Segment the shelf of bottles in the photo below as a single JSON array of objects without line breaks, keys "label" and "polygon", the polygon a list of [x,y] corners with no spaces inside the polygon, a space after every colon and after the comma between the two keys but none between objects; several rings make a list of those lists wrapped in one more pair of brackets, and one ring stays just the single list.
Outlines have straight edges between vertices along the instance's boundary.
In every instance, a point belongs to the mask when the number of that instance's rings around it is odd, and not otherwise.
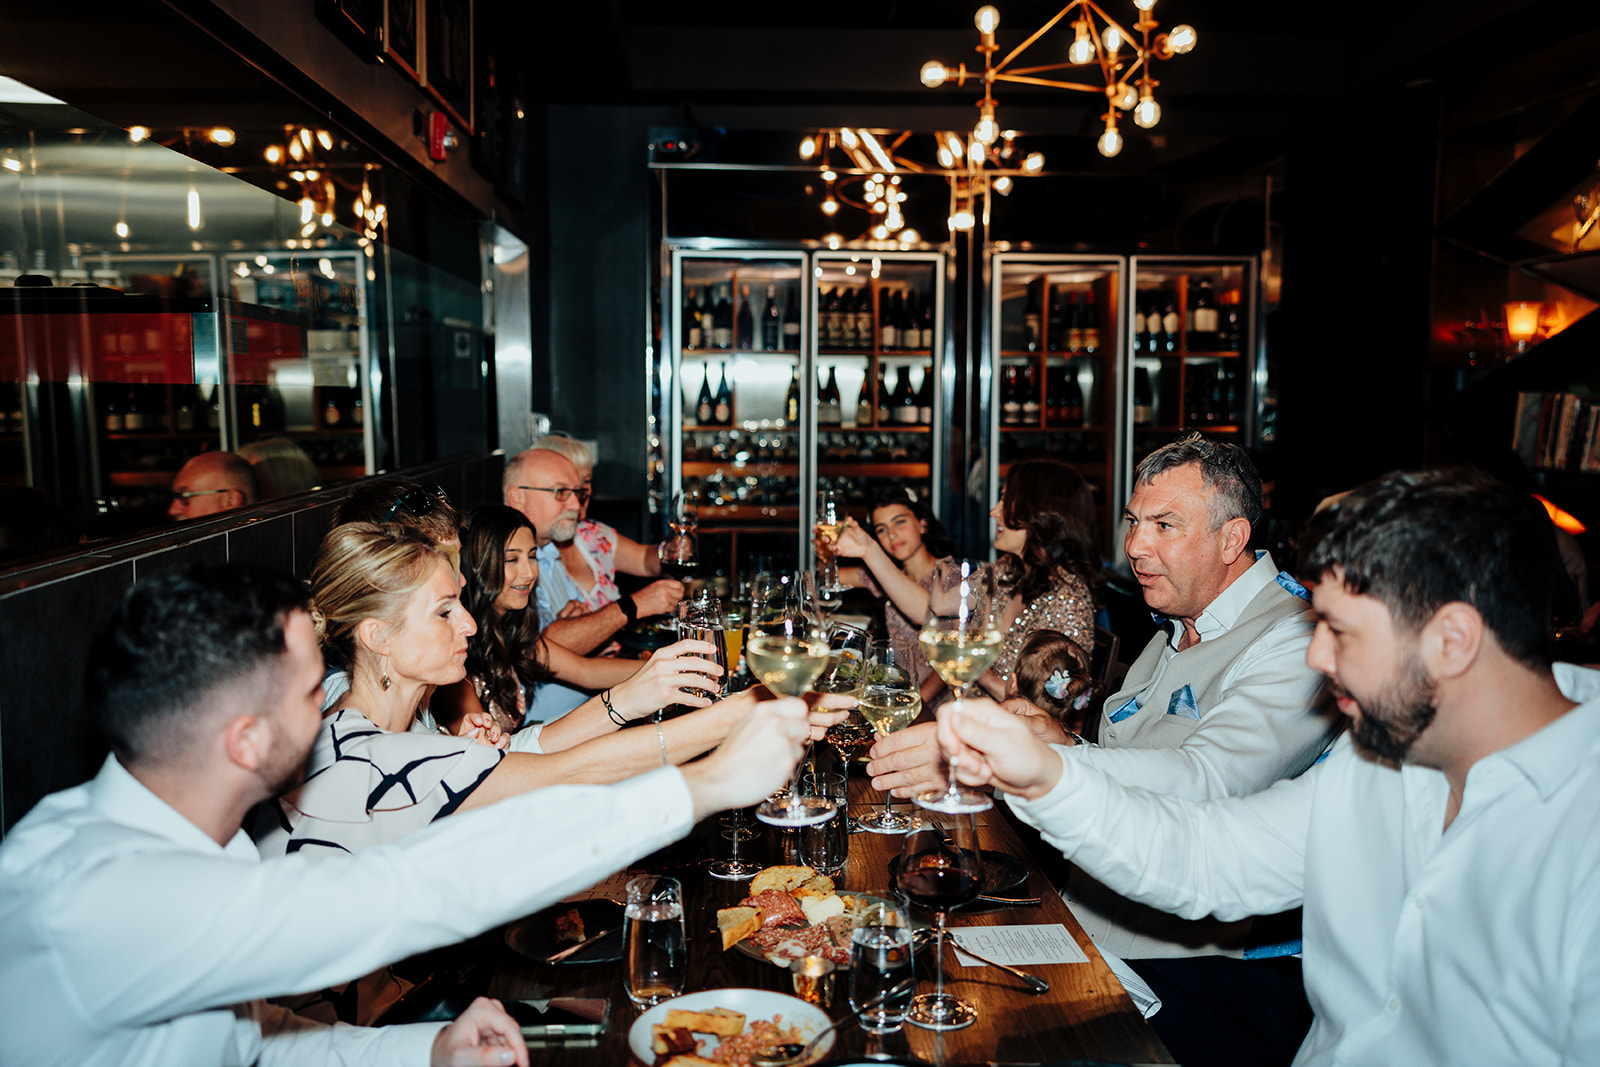
[{"label": "shelf of bottles", "polygon": [[365,418],[371,403],[366,378],[367,327],[365,257],[357,251],[323,251],[300,255],[284,252],[228,255],[224,260],[231,292],[236,301],[289,313],[303,325],[303,343],[290,344],[259,324],[235,320],[230,331],[229,383],[234,389],[232,440],[239,446],[269,438],[287,438],[308,455],[325,483],[356,478],[368,472],[371,457]]},{"label": "shelf of bottles", "polygon": [[676,293],[680,440],[677,484],[686,492],[699,494],[703,578],[726,577],[758,555],[791,568],[797,558],[801,487],[801,413],[812,400],[802,390],[804,320],[803,253],[702,255],[679,251]]},{"label": "shelf of bottles", "polygon": [[1137,257],[1132,261],[1133,291],[1131,346],[1131,407],[1133,467],[1153,449],[1194,429],[1248,445],[1254,362],[1251,325],[1254,273],[1251,261],[1218,259],[1166,261]]},{"label": "shelf of bottles", "polygon": [[816,343],[817,407],[817,489],[843,489],[852,514],[864,522],[871,499],[887,489],[908,490],[931,506],[940,435],[934,431],[938,389],[937,354],[942,351],[942,276],[937,253],[818,253],[813,260],[814,299],[817,310]]},{"label": "shelf of bottles", "polygon": [[994,290],[993,346],[998,355],[993,403],[998,431],[994,450],[998,488],[1012,464],[1024,459],[1049,458],[1072,465],[1093,489],[1109,531],[1114,462],[1115,401],[1119,346],[1118,322],[1125,275],[1121,259],[1085,257],[1014,257],[996,255],[992,274]]}]

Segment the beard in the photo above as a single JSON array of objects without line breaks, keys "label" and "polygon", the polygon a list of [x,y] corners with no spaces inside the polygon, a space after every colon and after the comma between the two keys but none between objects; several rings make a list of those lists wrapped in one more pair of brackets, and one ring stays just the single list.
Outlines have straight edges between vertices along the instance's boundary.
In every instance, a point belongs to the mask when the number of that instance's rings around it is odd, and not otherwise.
[{"label": "beard", "polygon": [[554,521],[549,528],[549,536],[551,540],[558,542],[565,542],[570,541],[574,538],[578,521],[577,513],[566,513]]},{"label": "beard", "polygon": [[1356,699],[1361,713],[1352,730],[1352,739],[1360,749],[1378,758],[1398,763],[1403,761],[1418,738],[1433,722],[1437,710],[1433,703],[1435,687],[1423,667],[1411,656],[1402,667],[1399,679],[1382,694],[1366,699]]}]

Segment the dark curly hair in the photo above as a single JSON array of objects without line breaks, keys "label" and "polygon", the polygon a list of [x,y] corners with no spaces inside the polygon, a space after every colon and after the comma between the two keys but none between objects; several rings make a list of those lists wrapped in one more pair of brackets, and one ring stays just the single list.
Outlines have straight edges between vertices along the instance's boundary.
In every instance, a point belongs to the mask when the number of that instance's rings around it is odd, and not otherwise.
[{"label": "dark curly hair", "polygon": [[1093,498],[1089,487],[1073,468],[1055,460],[1035,459],[1012,464],[1004,484],[1002,513],[1006,528],[1024,530],[1026,537],[1020,557],[1002,557],[998,574],[1027,605],[1050,590],[1058,570],[1079,576],[1093,591],[1103,582],[1096,542]]},{"label": "dark curly hair", "polygon": [[936,560],[953,555],[955,551],[954,542],[934,515],[930,507],[905,488],[881,490],[874,495],[867,512],[869,523],[873,512],[880,508],[899,505],[908,508],[916,519],[926,523],[926,529],[922,538],[923,544]]},{"label": "dark curly hair", "polygon": [[519,684],[531,688],[552,677],[545,665],[544,645],[539,632],[537,609],[533,606],[496,615],[495,602],[505,585],[505,547],[520,528],[537,533],[523,513],[500,504],[481,505],[470,512],[462,529],[462,571],[466,580],[462,601],[478,624],[478,631],[469,639],[467,673],[479,678],[493,703],[501,710],[515,710]]},{"label": "dark curly hair", "polygon": [[[286,652],[285,623],[291,612],[309,609],[306,588],[287,574],[260,568],[227,564],[182,567],[135,584],[96,632],[89,651],[85,695],[115,755],[126,764],[160,760],[185,749],[216,691],[278,664]],[[270,679],[256,689],[266,696],[277,691]]]}]

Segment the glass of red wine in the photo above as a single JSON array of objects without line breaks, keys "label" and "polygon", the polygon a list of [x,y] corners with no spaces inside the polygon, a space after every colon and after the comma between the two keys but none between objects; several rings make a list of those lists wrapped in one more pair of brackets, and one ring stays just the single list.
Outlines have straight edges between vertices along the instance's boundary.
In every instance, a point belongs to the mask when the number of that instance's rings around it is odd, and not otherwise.
[{"label": "glass of red wine", "polygon": [[905,838],[896,875],[896,887],[909,902],[932,910],[936,918],[935,962],[936,978],[935,993],[917,995],[905,1020],[918,1027],[934,1030],[956,1030],[970,1025],[978,1018],[975,1005],[944,991],[943,960],[947,914],[952,909],[976,900],[982,888],[982,871],[975,812],[940,814],[941,825],[931,822],[929,813],[922,814],[921,821]]}]

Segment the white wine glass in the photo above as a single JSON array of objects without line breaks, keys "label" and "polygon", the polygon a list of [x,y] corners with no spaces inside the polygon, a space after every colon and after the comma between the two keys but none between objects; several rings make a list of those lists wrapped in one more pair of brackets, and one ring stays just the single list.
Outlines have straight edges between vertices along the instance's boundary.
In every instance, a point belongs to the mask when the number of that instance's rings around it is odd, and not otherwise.
[{"label": "white wine glass", "polygon": [[[800,605],[798,598],[790,598],[765,620],[753,622],[745,652],[746,661],[753,675],[775,693],[785,696],[802,697],[828,666],[829,650],[824,631]],[[828,797],[803,796],[799,787],[799,763],[791,773],[787,798],[770,798],[757,808],[757,817],[768,824],[783,826],[804,826],[824,821],[832,816],[837,807]]]},{"label": "white wine glass", "polygon": [[[998,608],[992,568],[973,561],[944,560],[937,563],[929,599],[928,615],[918,639],[925,658],[956,695],[948,714],[960,717],[964,691],[992,665],[1002,650],[1003,636],[993,616]],[[919,806],[942,812],[971,812],[992,808],[992,801],[986,794],[962,787],[957,781],[958,753],[948,753],[948,786],[944,791],[926,791],[913,798]]]},{"label": "white wine glass", "polygon": [[[899,653],[889,639],[875,639],[870,646],[858,695],[860,713],[876,732],[886,735],[908,727],[922,712],[922,699],[906,658]],[[904,833],[911,828],[913,820],[907,815],[893,812],[893,792],[886,792],[883,811],[874,811],[856,820],[862,828],[875,833],[894,834]]]},{"label": "white wine glass", "polygon": [[837,541],[847,522],[847,503],[844,491],[830,488],[818,490],[814,529],[818,553],[819,589],[826,594],[842,594],[843,587],[839,579],[837,560]]}]

